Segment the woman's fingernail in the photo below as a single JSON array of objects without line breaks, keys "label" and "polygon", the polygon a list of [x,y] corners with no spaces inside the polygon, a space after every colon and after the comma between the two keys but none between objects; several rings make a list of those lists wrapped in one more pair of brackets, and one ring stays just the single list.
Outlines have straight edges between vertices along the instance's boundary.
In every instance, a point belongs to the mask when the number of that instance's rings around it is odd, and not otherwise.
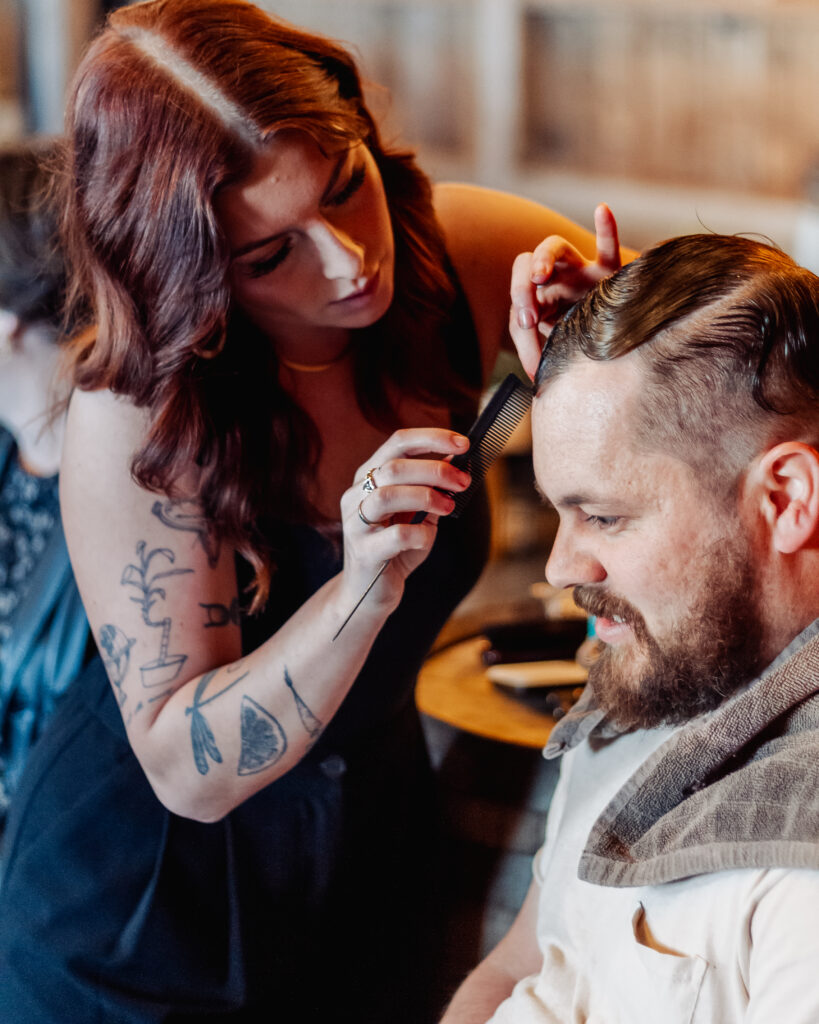
[{"label": "woman's fingernail", "polygon": [[468,447],[469,443],[468,438],[462,435],[454,434],[452,438],[453,444],[457,447],[464,449]]},{"label": "woman's fingernail", "polygon": [[532,310],[528,308],[518,309],[517,318],[519,326],[524,329],[530,329],[534,327],[536,323],[536,318]]}]

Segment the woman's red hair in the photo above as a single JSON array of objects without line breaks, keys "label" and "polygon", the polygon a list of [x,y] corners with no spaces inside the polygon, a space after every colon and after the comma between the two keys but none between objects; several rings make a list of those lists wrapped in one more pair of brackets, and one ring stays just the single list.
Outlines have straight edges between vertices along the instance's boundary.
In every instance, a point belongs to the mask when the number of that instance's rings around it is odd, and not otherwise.
[{"label": "woman's red hair", "polygon": [[454,297],[442,237],[432,209],[430,185],[409,153],[386,150],[364,102],[358,70],[348,53],[334,42],[275,19],[243,0],[151,0],[116,10],[89,49],[77,73],[68,107],[64,234],[69,264],[76,270],[70,293],[78,308],[89,298],[94,325],[77,335],[71,349],[74,383],[82,389],[108,388],[150,410],[150,431],[131,468],[136,480],[145,487],[179,497],[180,481],[196,478],[196,496],[215,536],[235,546],[255,571],[255,608],[265,601],[275,552],[270,541],[277,521],[322,522],[306,496],[306,482],[320,452],[316,427],[279,386],[275,350],[232,306],[227,280],[229,251],[214,214],[213,199],[218,189],[246,174],[253,154],[277,131],[295,128],[309,133],[321,145],[365,141],[384,180],[396,242],[395,299],[380,323],[355,334],[357,398],[370,421],[386,429],[397,425],[384,385],[388,380],[407,393],[450,405],[464,396],[441,339]]}]

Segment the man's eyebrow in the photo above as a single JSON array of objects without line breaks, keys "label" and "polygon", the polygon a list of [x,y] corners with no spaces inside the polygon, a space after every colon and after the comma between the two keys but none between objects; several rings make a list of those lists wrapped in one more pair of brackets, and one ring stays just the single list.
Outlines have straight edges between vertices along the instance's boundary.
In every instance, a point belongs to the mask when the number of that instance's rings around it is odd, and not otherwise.
[{"label": "man's eyebrow", "polygon": [[598,504],[599,500],[590,495],[576,494],[570,494],[561,498],[555,505],[559,507],[570,508],[577,507],[589,504]]},{"label": "man's eyebrow", "polygon": [[[348,150],[344,150],[336,160],[332,168],[326,185],[319,200],[320,205],[324,205],[330,197],[347,158]],[[251,252],[258,248],[264,247],[288,232],[284,231],[248,243],[234,250],[231,258],[234,260]]]},{"label": "man's eyebrow", "polygon": [[588,505],[600,504],[600,499],[588,494],[571,493],[557,500],[553,500],[546,496],[535,480],[535,488],[545,505],[556,510],[562,508],[573,508]]}]

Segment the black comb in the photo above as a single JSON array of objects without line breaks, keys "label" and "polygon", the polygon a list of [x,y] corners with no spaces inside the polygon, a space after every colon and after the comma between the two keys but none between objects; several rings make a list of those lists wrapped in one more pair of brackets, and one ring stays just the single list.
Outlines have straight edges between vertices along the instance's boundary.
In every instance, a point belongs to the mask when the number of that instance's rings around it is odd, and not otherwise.
[{"label": "black comb", "polygon": [[[531,407],[533,396],[532,384],[526,385],[515,374],[509,374],[497,388],[468,433],[470,444],[468,451],[452,458],[451,465],[472,475],[470,486],[465,491],[450,494],[456,504],[448,518],[459,518],[492,464],[502,451],[511,435]],[[420,513],[412,522],[421,521],[426,513]]]},{"label": "black comb", "polygon": [[[471,485],[464,491],[450,494],[456,504],[448,518],[459,518],[491,465],[502,451],[509,438],[530,408],[533,400],[533,385],[525,385],[515,374],[509,374],[497,388],[467,434],[471,444],[468,451],[452,458],[451,464],[472,475]],[[364,592],[332,638],[336,639],[382,574],[389,562],[384,562]],[[421,523],[426,517],[426,512],[420,511],[413,518],[411,523]]]}]

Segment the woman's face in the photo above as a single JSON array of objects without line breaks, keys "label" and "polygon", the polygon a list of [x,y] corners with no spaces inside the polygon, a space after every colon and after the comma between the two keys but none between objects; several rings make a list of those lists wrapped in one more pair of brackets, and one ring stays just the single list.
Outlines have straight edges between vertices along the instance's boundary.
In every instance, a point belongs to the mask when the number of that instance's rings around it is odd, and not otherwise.
[{"label": "woman's face", "polygon": [[325,154],[308,135],[295,131],[282,132],[257,155],[248,176],[221,191],[215,199],[215,211],[232,251],[229,279],[234,299],[255,324],[273,340],[281,352],[295,358],[311,351],[321,353],[322,343],[337,343],[339,333],[371,325],[385,313],[393,299],[394,241],[381,175],[366,145],[360,144]]}]

